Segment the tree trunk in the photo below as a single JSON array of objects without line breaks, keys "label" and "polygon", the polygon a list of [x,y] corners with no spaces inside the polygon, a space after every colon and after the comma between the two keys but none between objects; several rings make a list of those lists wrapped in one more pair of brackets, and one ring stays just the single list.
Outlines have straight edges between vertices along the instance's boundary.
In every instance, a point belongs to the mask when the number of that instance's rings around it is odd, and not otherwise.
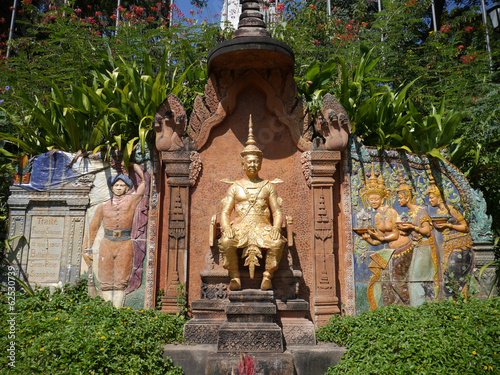
[{"label": "tree trunk", "polygon": [[158,15],[161,22],[166,24],[168,28],[169,26],[170,28],[170,10],[171,0],[161,0],[161,6],[158,12]]}]

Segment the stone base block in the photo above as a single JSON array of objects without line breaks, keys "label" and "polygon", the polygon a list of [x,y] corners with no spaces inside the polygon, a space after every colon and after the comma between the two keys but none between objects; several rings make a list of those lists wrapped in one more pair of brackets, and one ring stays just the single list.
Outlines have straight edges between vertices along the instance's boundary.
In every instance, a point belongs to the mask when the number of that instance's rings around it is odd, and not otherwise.
[{"label": "stone base block", "polygon": [[[337,364],[346,351],[345,347],[339,347],[334,344],[321,343],[314,346],[290,346],[285,353],[246,353],[255,358],[257,375],[268,375],[272,374],[289,375],[324,375],[328,368]],[[170,357],[175,365],[183,368],[185,375],[194,375],[231,374],[232,368],[237,375],[240,358],[240,353],[235,355],[227,353],[217,353],[216,345],[181,345],[167,344],[164,350],[164,357]]]},{"label": "stone base block", "polygon": [[206,345],[202,344],[192,345],[185,345],[167,344],[164,348],[164,353],[163,358],[170,357],[175,366],[180,366],[183,370],[185,375],[201,375],[205,374],[207,359],[208,354],[216,352],[216,345]]},{"label": "stone base block", "polygon": [[346,351],[346,347],[340,347],[332,343],[320,343],[319,345],[311,346],[289,346],[286,353],[292,354],[294,361],[294,367],[295,371],[294,374],[299,375],[324,375],[329,367],[335,366],[340,360],[342,356]]},{"label": "stone base block", "polygon": [[217,351],[222,352],[238,353],[241,352],[271,352],[280,353],[284,352],[281,327],[274,323],[255,323],[225,322],[219,329],[218,334]]},{"label": "stone base block", "polygon": [[[260,353],[258,354],[248,354],[255,362],[255,374],[270,375],[294,375],[293,356],[288,353]],[[205,375],[214,375],[238,373],[238,364],[240,363],[241,359],[240,355],[231,355],[224,353],[212,353],[208,355],[206,366]]]},{"label": "stone base block", "polygon": [[184,326],[184,332],[183,334],[184,342],[191,344],[217,344],[217,340],[219,327],[223,324],[224,320],[216,320],[202,319],[198,320],[194,319],[187,322]]},{"label": "stone base block", "polygon": [[316,341],[315,330],[314,324],[310,321],[302,318],[282,318],[281,321],[283,334],[286,346],[295,345],[316,345]]}]

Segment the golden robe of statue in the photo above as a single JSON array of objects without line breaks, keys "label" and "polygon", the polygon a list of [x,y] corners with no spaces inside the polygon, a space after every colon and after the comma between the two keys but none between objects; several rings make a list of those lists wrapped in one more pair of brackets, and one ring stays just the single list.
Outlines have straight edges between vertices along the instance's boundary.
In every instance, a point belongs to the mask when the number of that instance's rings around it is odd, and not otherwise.
[{"label": "golden robe of statue", "polygon": [[[229,290],[241,290],[241,285],[237,249],[243,248],[242,257],[246,259],[245,266],[249,266],[251,279],[254,275],[254,268],[259,265],[258,259],[263,257],[261,249],[266,249],[265,270],[261,287],[262,291],[272,289],[271,280],[275,271],[278,267],[286,241],[281,234],[281,229],[283,218],[274,183],[267,180],[262,180],[258,175],[262,162],[262,153],[255,145],[252,133],[252,125],[250,118],[248,142],[245,148],[240,154],[243,169],[247,177],[233,183],[229,189],[223,201],[223,208],[221,217],[223,234],[218,244],[223,258],[223,267],[228,270],[231,278]],[[230,217],[233,210],[235,211],[235,219],[231,224]]]}]

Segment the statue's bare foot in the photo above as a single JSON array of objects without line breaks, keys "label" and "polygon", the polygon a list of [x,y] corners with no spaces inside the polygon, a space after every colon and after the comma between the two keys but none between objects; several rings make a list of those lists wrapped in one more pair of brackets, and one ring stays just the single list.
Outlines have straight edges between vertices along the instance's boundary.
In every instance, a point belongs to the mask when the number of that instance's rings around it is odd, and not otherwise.
[{"label": "statue's bare foot", "polygon": [[272,288],[272,283],[270,278],[265,276],[264,277],[261,284],[261,290],[271,290]]},{"label": "statue's bare foot", "polygon": [[229,289],[233,291],[240,290],[241,290],[241,283],[240,278],[232,278],[229,284]]}]

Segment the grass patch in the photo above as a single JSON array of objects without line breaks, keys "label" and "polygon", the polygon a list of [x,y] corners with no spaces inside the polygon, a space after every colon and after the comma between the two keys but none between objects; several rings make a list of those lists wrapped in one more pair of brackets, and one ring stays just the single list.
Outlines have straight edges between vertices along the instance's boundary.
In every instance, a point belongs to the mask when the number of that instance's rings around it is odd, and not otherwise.
[{"label": "grass patch", "polygon": [[329,368],[328,375],[339,374],[466,374],[500,374],[500,297],[485,300],[473,299],[466,301],[450,301],[435,303],[426,303],[418,307],[387,306],[371,312],[364,313],[356,317],[334,317],[328,325],[318,330],[317,337],[319,341],[335,342],[340,345],[347,346],[348,350],[337,366]]},{"label": "grass patch", "polygon": [[[77,285],[64,287],[64,291],[58,290],[51,294],[47,288],[39,290],[31,297],[19,292],[15,293],[15,304],[9,305],[13,297],[4,292],[0,296],[0,312],[2,333],[0,337],[0,346],[3,350],[0,359],[0,374],[159,374],[183,374],[182,369],[173,366],[170,360],[163,360],[163,344],[181,341],[184,318],[166,314],[153,310],[136,311],[129,308],[114,308],[111,303],[99,298],[92,299],[87,295],[86,280],[81,280]],[[13,341],[15,349],[15,361],[10,358],[7,350]],[[15,322],[15,334],[12,335],[12,322]],[[10,366],[8,362],[14,362],[15,367]]]}]

